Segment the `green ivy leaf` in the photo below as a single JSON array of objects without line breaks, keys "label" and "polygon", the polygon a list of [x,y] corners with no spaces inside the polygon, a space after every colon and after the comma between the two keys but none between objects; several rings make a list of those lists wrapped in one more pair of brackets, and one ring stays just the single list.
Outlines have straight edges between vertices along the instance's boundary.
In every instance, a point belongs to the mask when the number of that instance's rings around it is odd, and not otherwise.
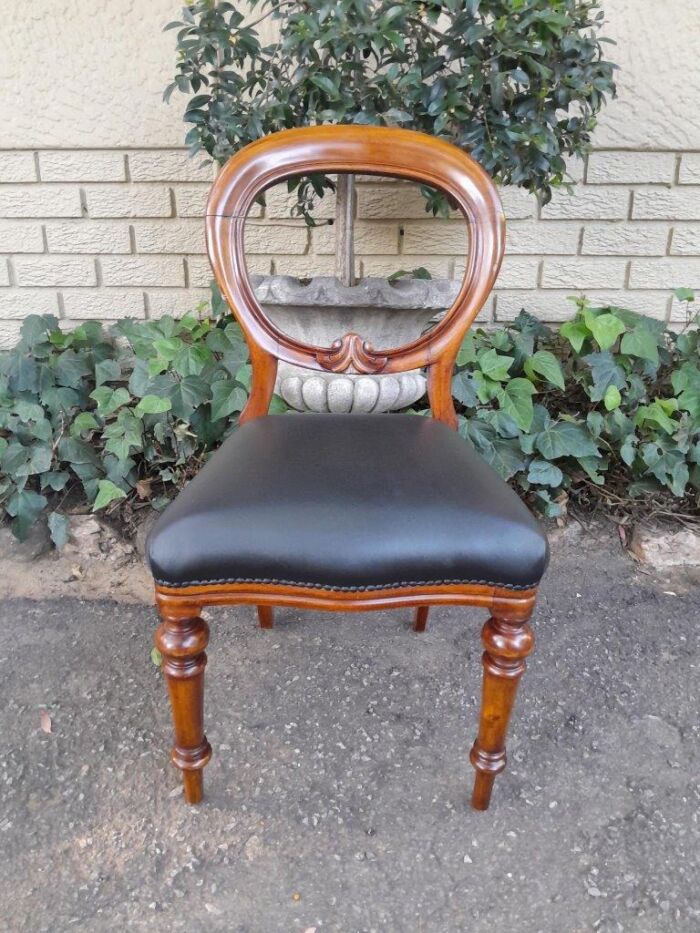
[{"label": "green ivy leaf", "polygon": [[472,376],[468,371],[464,370],[455,374],[452,381],[452,393],[454,398],[463,405],[468,408],[476,408],[478,401],[477,394]]},{"label": "green ivy leaf", "polygon": [[552,352],[545,350],[538,350],[530,357],[525,360],[524,366],[526,374],[534,379],[535,374],[542,376],[551,384],[562,390],[564,389],[564,378],[560,364]]},{"label": "green ivy leaf", "polygon": [[561,486],[563,479],[563,474],[560,468],[553,464],[545,460],[535,459],[529,465],[527,476],[527,480],[533,484],[546,485],[555,488]]},{"label": "green ivy leaf", "polygon": [[597,353],[593,353],[583,357],[584,362],[590,367],[594,384],[587,390],[592,401],[601,401],[610,385],[614,385],[621,390],[625,388],[626,384],[625,373],[608,350]]},{"label": "green ivy leaf", "polygon": [[572,346],[576,353],[580,353],[582,347],[586,339],[591,336],[591,332],[583,321],[579,318],[563,323],[560,328],[560,334],[566,338]]},{"label": "green ivy leaf", "polygon": [[659,364],[659,356],[657,340],[654,334],[647,328],[643,326],[638,326],[632,331],[625,334],[622,339],[620,349],[622,353],[632,356],[647,360],[655,365]]},{"label": "green ivy leaf", "polygon": [[235,412],[240,412],[244,407],[247,401],[247,395],[244,389],[230,380],[219,380],[213,384],[212,391],[211,412],[213,420],[228,417]]},{"label": "green ivy leaf", "polygon": [[99,423],[95,417],[91,412],[81,412],[76,416],[71,425],[69,433],[73,436],[79,436],[85,432],[99,428]]},{"label": "green ivy leaf", "polygon": [[35,522],[48,503],[47,497],[25,488],[16,491],[11,495],[5,507],[7,512],[14,520],[12,527],[13,532],[19,540],[24,540],[30,528]]},{"label": "green ivy leaf", "polygon": [[607,350],[614,345],[620,335],[624,333],[626,329],[624,323],[613,314],[608,312],[598,315],[594,315],[590,312],[584,312],[586,323],[597,343],[603,351]]},{"label": "green ivy leaf", "polygon": [[546,460],[554,460],[564,456],[585,457],[598,455],[598,447],[586,428],[582,425],[566,421],[559,421],[548,427],[537,435],[535,442],[536,447]]},{"label": "green ivy leaf", "polygon": [[620,406],[622,399],[620,392],[617,386],[611,384],[607,388],[603,398],[604,405],[607,411],[612,411]]},{"label": "green ivy leaf", "polygon": [[103,479],[98,482],[97,493],[92,508],[93,512],[99,511],[114,501],[126,498],[126,493],[111,481],[107,479]]},{"label": "green ivy leaf", "polygon": [[52,541],[56,548],[61,549],[68,541],[70,525],[68,517],[60,513],[53,511],[48,515],[48,525]]},{"label": "green ivy leaf", "polygon": [[118,361],[111,359],[105,359],[95,364],[95,381],[97,386],[101,386],[104,382],[117,380],[121,378],[121,367]]},{"label": "green ivy leaf", "polygon": [[171,410],[172,406],[172,400],[167,397],[161,397],[154,395],[146,395],[140,400],[135,409],[135,413],[139,416],[146,414],[160,414]]},{"label": "green ivy leaf", "polygon": [[478,355],[478,361],[481,371],[491,380],[503,382],[509,379],[508,372],[514,361],[514,357],[502,355],[498,354],[494,348],[489,350],[481,351]]},{"label": "green ivy leaf", "polygon": [[536,392],[535,388],[529,380],[524,378],[515,378],[507,382],[505,386],[499,389],[497,395],[498,401],[502,410],[511,416],[522,430],[529,431],[533,420],[533,408],[532,395]]},{"label": "green ivy leaf", "polygon": [[114,390],[106,386],[100,386],[90,393],[90,397],[97,403],[97,412],[103,417],[108,417],[130,401],[130,395],[127,389],[122,387]]}]

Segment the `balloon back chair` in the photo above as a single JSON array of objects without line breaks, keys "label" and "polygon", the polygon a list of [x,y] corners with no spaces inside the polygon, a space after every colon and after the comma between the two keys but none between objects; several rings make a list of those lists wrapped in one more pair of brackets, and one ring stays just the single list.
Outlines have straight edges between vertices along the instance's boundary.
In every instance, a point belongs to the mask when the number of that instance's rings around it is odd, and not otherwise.
[{"label": "balloon back chair", "polygon": [[[495,186],[485,172],[466,153],[442,140],[406,130],[368,126],[315,126],[276,133],[244,147],[226,163],[212,187],[206,214],[207,249],[217,281],[246,338],[252,362],[252,388],[238,427],[157,521],[147,547],[161,623],[156,634],[171,702],[175,737],[172,760],[183,773],[185,799],[192,804],[202,800],[202,772],[212,753],[203,728],[203,685],[209,629],[199,612],[208,605],[256,604],[261,628],[272,628],[274,606],[345,612],[415,607],[414,632],[424,631],[430,605],[453,604],[486,608],[491,614],[482,631],[484,676],[479,730],[469,757],[476,771],[472,806],[487,809],[495,777],[506,766],[505,736],[518,684],[533,645],[530,618],[547,561],[547,542],[541,528],[518,497],[459,435],[451,391],[452,370],[462,339],[493,287],[504,251],[504,218]],[[278,330],[255,298],[244,260],[245,218],[256,197],[272,185],[299,174],[345,172],[395,176],[438,188],[460,209],[469,227],[470,241],[464,281],[452,306],[434,328],[403,347],[374,348],[361,334],[347,332],[326,348],[304,343]],[[391,373],[425,367],[432,415],[268,414],[279,360],[322,372]]]}]

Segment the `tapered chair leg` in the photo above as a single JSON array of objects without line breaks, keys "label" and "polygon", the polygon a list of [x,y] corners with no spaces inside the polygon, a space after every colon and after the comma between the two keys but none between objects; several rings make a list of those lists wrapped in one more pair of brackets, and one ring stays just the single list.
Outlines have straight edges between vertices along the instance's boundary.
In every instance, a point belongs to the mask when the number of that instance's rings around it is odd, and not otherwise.
[{"label": "tapered chair leg", "polygon": [[534,647],[534,637],[527,620],[515,621],[491,617],[486,623],[482,631],[482,640],[485,650],[483,657],[483,679],[482,698],[478,736],[470,753],[470,760],[476,771],[471,807],[478,810],[487,810],[495,778],[506,766],[505,739],[519,681],[525,669],[525,659]]},{"label": "tapered chair leg", "polygon": [[259,627],[265,629],[272,629],[274,624],[274,612],[273,607],[258,605],[257,608],[259,623]]},{"label": "tapered chair leg", "polygon": [[163,658],[163,671],[166,679],[170,700],[174,727],[175,741],[172,751],[172,761],[183,772],[184,796],[188,804],[198,804],[202,798],[202,770],[211,758],[211,748],[204,733],[203,723],[204,672],[207,661],[205,650],[209,637],[209,628],[206,622],[199,617],[183,618],[164,617],[155,635],[155,643]]},{"label": "tapered chair leg", "polygon": [[416,609],[414,618],[413,631],[418,632],[423,632],[425,631],[428,618],[429,608],[428,606],[421,606]]}]

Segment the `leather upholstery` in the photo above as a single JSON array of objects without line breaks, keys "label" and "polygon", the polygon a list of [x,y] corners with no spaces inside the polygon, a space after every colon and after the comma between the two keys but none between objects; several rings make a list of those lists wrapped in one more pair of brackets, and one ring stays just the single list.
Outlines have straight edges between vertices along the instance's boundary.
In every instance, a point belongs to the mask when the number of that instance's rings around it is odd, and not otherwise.
[{"label": "leather upholstery", "polygon": [[257,418],[237,429],[160,517],[148,540],[148,556],[154,577],[160,585],[181,586],[221,582],[263,581],[347,590],[448,582],[485,582],[518,589],[537,584],[546,568],[548,552],[545,534],[520,499],[457,433],[427,416],[292,414]]}]

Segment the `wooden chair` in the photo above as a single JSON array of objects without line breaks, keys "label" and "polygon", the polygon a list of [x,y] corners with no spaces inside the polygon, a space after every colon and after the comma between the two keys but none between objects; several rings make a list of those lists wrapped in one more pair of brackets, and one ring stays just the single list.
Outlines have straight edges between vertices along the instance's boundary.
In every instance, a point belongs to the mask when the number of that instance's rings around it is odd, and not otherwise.
[{"label": "wooden chair", "polygon": [[[252,389],[238,428],[163,514],[151,534],[148,547],[161,623],[156,635],[171,701],[175,736],[172,760],[182,770],[187,803],[202,799],[202,772],[212,753],[203,729],[203,687],[209,626],[200,616],[202,606],[256,604],[261,628],[273,627],[273,605],[344,612],[415,606],[415,632],[424,631],[430,605],[454,604],[483,607],[491,613],[482,631],[484,679],[479,731],[470,756],[476,775],[471,805],[487,809],[495,777],[506,766],[505,735],[518,684],[534,642],[529,621],[548,556],[544,532],[517,496],[456,432],[457,422],[451,392],[453,365],[463,337],[494,285],[504,250],[504,218],[495,187],[485,172],[461,150],[441,140],[411,131],[367,126],[320,126],[283,131],[246,146],[228,161],[213,186],[206,214],[207,249],[219,285],[244,332],[252,359]],[[357,333],[342,334],[330,347],[308,346],[279,331],[257,302],[244,262],[245,217],[258,194],[290,176],[313,172],[393,175],[432,186],[448,194],[470,225],[470,247],[464,281],[453,306],[433,329],[404,347],[375,349]],[[279,360],[328,372],[391,373],[425,367],[433,419],[407,415],[267,415]]]}]

